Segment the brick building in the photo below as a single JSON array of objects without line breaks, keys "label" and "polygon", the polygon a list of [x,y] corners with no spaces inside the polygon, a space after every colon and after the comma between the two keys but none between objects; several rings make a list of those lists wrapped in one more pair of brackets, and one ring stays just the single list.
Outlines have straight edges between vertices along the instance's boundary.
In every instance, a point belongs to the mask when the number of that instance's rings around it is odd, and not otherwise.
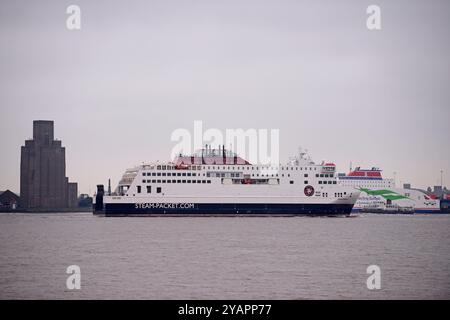
[{"label": "brick building", "polygon": [[18,208],[19,200],[19,196],[9,190],[5,190],[7,191],[0,191],[0,211],[7,210],[15,210]]}]

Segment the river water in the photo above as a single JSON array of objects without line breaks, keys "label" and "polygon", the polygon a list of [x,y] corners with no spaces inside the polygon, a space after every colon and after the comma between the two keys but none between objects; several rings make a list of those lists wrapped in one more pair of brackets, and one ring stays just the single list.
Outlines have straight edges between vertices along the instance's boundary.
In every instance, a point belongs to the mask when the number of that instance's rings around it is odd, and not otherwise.
[{"label": "river water", "polygon": [[[282,218],[113,218],[97,217],[87,213],[33,214],[4,214],[0,215],[0,299],[397,299],[450,299],[450,215],[384,215],[366,214],[351,218],[316,218],[304,217]],[[81,273],[81,289],[69,290],[66,285],[68,265],[79,265]],[[367,268],[370,264],[380,267],[381,290],[367,289]]]}]

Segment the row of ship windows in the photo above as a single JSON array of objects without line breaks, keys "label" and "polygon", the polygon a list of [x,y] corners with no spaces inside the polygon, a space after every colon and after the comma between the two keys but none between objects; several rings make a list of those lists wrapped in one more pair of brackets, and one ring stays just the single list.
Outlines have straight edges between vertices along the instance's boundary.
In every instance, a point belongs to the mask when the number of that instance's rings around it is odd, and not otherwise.
[{"label": "row of ship windows", "polygon": [[[142,180],[142,183],[183,183],[206,184],[210,184],[211,182],[211,180]],[[141,186],[136,186],[139,187]]]},{"label": "row of ship windows", "polygon": [[318,184],[337,184],[337,181],[336,180],[332,181],[331,180],[329,181],[318,181]]},{"label": "row of ship windows", "polygon": [[[152,193],[152,186],[148,185],[147,187],[146,185],[146,192],[148,193]],[[342,193],[335,193],[335,197],[343,197],[343,195],[346,195],[346,192]],[[142,188],[141,186],[137,186],[137,192],[138,194],[142,193]],[[162,187],[156,187],[156,193],[162,193]],[[324,197],[328,197],[328,193],[323,192],[322,195]],[[182,180],[183,182],[181,183],[186,183],[186,180]],[[308,181],[304,181],[305,184],[308,184]],[[201,180],[203,184],[204,182],[205,184],[205,180]],[[187,180],[187,183],[190,183],[190,180]],[[207,183],[211,183],[212,182],[208,180]],[[195,183],[195,179],[191,182]],[[290,181],[291,184],[293,184],[293,181]],[[198,183],[200,183],[200,180],[198,180]],[[167,181],[170,183],[170,180]],[[164,184],[164,179],[163,182]],[[171,180],[174,181],[176,180]]]},{"label": "row of ship windows", "polygon": [[[337,181],[318,181],[318,184],[337,184]],[[294,184],[294,181],[292,180],[290,180],[290,184]],[[306,180],[305,179],[304,184],[308,184],[308,180]]]},{"label": "row of ship windows", "polygon": [[[148,172],[148,173],[144,172],[142,176],[189,176],[187,177],[193,176],[197,176],[197,173],[185,172],[180,173],[180,172],[174,173],[176,172],[156,172],[158,173],[152,172],[153,173]],[[235,177],[239,177],[239,173],[207,173],[206,176],[209,177],[224,177],[228,176]],[[316,174],[316,177],[323,177],[327,178],[330,177],[334,177],[334,175],[332,174]],[[279,174],[261,174],[261,176],[262,177],[270,177],[268,176],[274,177],[274,176],[278,178]],[[304,174],[304,177],[308,177],[308,174]],[[284,177],[284,173],[280,176]],[[290,173],[286,176],[290,177]],[[260,175],[256,174],[258,178]],[[199,177],[202,174],[198,174]],[[252,174],[252,176],[255,176],[255,174]],[[205,176],[205,174],[202,175]]]},{"label": "row of ship windows", "polygon": [[[197,174],[195,173],[185,172],[179,173],[181,172],[174,173],[176,172],[162,172],[164,173],[158,172],[159,173],[151,172],[153,173],[147,172],[149,173],[144,172],[143,175],[144,176],[197,176]],[[198,176],[202,175],[199,172]]]},{"label": "row of ship windows", "polygon": [[[202,184],[200,183],[206,184],[210,184],[212,180],[158,180],[155,179],[151,180],[142,180],[142,183],[190,183],[197,184],[195,183]],[[337,181],[318,181],[318,184],[337,184]],[[308,180],[304,180],[304,184],[309,184]],[[294,180],[290,180],[290,184],[294,184]],[[137,187],[140,188],[140,186]]]},{"label": "row of ship windows", "polygon": [[[244,166],[239,166],[236,168],[230,166],[203,166],[189,165],[185,168],[188,170],[200,170],[205,169],[209,170],[211,169],[215,170],[216,168],[217,167],[217,169],[224,169],[231,170],[233,169],[242,170],[240,169],[249,171],[251,167],[251,170],[259,170],[260,166],[256,167],[250,165]],[[295,168],[295,170],[302,170],[317,171],[317,167],[299,167],[295,166],[295,167],[281,167],[281,171],[282,170],[289,170],[293,171],[294,169]],[[162,165],[158,165],[157,167],[156,165],[156,170],[177,170],[177,166]],[[279,170],[280,168],[278,167],[266,167],[262,166],[261,169],[264,170]],[[155,167],[149,167],[152,171]]]},{"label": "row of ship windows", "polygon": [[[209,177],[229,177],[230,175],[230,173],[224,173],[217,172],[213,173],[207,173],[206,176]],[[256,177],[279,177],[279,174],[257,174],[256,173]],[[316,177],[324,177],[328,178],[329,177],[333,177],[333,175],[331,173],[330,175],[326,174],[316,174]],[[231,173],[231,177],[239,177],[239,173]],[[307,174],[304,174],[305,179],[306,178],[310,175]],[[281,177],[283,177],[286,175],[282,174],[281,173]],[[290,177],[290,174],[287,174],[287,177]],[[254,178],[255,174],[252,174],[252,178],[253,176]]]},{"label": "row of ship windows", "polygon": [[[211,183],[211,181],[209,180],[153,180],[153,182],[158,181],[157,183],[200,183],[198,184],[205,183]],[[151,185],[147,185],[146,188],[146,192],[148,193],[152,193],[152,187]],[[142,185],[141,187],[140,185],[136,187],[136,190],[138,194],[142,193]],[[162,191],[162,187],[156,187],[156,193],[161,193]]]},{"label": "row of ship windows", "polygon": [[[151,193],[152,191],[152,186],[146,186],[146,189],[147,193]],[[162,188],[160,187],[156,187],[156,193],[160,193],[162,192]],[[141,186],[137,186],[137,193],[141,193],[142,191],[142,190]]]},{"label": "row of ship windows", "polygon": [[[334,197],[336,198],[338,197],[342,197],[346,195],[346,192],[342,192],[344,193],[334,193]],[[328,197],[328,193],[324,192],[320,195],[322,195],[322,197]]]},{"label": "row of ship windows", "polygon": [[320,178],[326,177],[324,178],[333,177],[335,176],[332,174],[316,174],[316,177],[322,177]]}]

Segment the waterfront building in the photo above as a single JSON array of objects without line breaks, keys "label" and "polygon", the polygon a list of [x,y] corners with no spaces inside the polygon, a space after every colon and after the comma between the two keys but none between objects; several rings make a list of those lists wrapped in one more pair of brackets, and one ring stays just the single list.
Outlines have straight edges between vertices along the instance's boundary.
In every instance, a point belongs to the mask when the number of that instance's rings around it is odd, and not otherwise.
[{"label": "waterfront building", "polygon": [[61,144],[61,140],[54,140],[54,121],[48,121],[38,120],[33,122],[33,139],[25,141],[25,145],[21,147],[20,182],[20,208],[32,210],[73,208],[77,206],[77,183],[70,183],[66,175],[65,149]]}]

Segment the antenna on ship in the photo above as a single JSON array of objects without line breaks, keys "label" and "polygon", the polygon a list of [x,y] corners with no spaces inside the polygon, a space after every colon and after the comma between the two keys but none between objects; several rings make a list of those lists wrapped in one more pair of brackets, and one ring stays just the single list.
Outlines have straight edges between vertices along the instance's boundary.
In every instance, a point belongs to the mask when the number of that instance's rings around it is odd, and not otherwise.
[{"label": "antenna on ship", "polygon": [[202,148],[202,164],[205,164],[205,161],[204,154],[207,154],[208,149],[208,145],[206,144],[204,148]]},{"label": "antenna on ship", "polygon": [[111,195],[111,179],[108,179],[108,195]]},{"label": "antenna on ship", "polygon": [[222,145],[222,152],[223,164],[227,163],[226,162],[225,146],[226,145]]}]

